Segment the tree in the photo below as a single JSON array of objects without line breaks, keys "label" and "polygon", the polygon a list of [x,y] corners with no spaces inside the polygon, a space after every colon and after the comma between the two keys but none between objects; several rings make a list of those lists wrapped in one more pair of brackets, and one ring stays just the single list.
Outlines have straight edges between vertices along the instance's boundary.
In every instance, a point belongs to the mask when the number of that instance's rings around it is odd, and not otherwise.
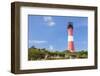
[{"label": "tree", "polygon": [[77,58],[87,58],[88,54],[88,52],[83,50],[78,52],[77,53]]},{"label": "tree", "polygon": [[35,48],[34,44],[32,47],[31,45],[31,48]]},{"label": "tree", "polygon": [[38,50],[39,49],[29,48],[28,52],[28,56],[29,58],[27,59],[32,60],[36,60],[43,59],[45,55],[43,52]]}]

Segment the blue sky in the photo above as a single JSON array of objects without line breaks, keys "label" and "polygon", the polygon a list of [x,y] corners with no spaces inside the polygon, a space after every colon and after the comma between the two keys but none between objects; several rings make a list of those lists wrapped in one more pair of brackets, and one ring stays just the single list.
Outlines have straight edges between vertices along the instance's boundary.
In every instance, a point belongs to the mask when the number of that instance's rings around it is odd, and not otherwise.
[{"label": "blue sky", "polygon": [[56,50],[58,51],[62,51],[67,49],[68,42],[67,39],[68,41],[67,37],[68,39],[67,29],[68,23],[71,22],[73,23],[74,31],[74,40],[75,50],[78,51],[83,50],[87,50],[88,46],[88,24],[87,26],[88,22],[88,18],[86,17],[82,17],[66,16],[45,16],[39,15],[41,16],[37,15],[29,15],[28,18],[28,37],[29,35],[28,40],[28,47],[31,47],[33,45],[37,48],[44,48],[48,49],[52,51]]}]

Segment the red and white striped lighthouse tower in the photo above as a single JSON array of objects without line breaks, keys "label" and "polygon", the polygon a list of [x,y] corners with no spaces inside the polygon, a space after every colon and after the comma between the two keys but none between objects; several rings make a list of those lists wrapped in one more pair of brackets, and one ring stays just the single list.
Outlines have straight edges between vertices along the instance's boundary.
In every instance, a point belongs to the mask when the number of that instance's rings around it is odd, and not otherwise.
[{"label": "red and white striped lighthouse tower", "polygon": [[68,48],[69,52],[73,53],[74,52],[75,52],[74,44],[73,33],[73,25],[70,21],[67,28],[68,34]]}]

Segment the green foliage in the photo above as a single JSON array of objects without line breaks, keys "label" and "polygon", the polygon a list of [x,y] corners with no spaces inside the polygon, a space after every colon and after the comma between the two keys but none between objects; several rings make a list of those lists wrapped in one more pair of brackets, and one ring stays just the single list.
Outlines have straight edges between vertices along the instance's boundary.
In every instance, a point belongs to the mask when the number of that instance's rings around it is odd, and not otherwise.
[{"label": "green foliage", "polygon": [[57,51],[51,51],[44,49],[46,48],[41,49],[35,48],[33,45],[32,47],[28,49],[28,60],[49,60],[62,59],[76,58],[87,58],[88,56],[88,52],[83,50],[78,52],[72,53],[69,52],[69,50],[65,50],[61,52]]},{"label": "green foliage", "polygon": [[38,49],[30,48],[28,50],[28,54],[29,60],[39,60],[43,58],[44,58],[45,53]]},{"label": "green foliage", "polygon": [[77,52],[77,57],[80,58],[87,58],[88,54],[88,52],[83,50],[79,52]]}]

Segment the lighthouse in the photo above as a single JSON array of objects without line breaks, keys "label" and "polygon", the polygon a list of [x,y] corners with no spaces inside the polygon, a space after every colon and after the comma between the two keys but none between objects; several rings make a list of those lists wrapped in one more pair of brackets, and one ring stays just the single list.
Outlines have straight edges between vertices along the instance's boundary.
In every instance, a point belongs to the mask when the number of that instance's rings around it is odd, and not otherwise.
[{"label": "lighthouse", "polygon": [[67,29],[68,35],[68,48],[69,52],[74,53],[75,51],[74,44],[73,31],[74,27],[73,29],[73,24],[74,23],[70,22],[69,21]]}]

